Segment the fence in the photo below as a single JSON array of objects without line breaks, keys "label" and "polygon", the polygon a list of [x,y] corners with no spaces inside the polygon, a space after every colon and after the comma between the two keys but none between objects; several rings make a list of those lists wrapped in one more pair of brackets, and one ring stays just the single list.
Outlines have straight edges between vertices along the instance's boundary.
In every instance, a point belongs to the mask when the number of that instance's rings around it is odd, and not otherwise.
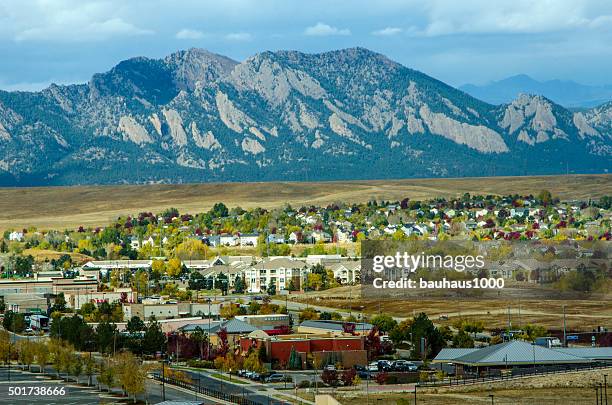
[{"label": "fence", "polygon": [[161,382],[197,392],[206,396],[225,401],[241,405],[290,405],[289,403],[276,400],[267,399],[267,401],[256,401],[237,394],[227,393],[210,388],[198,385],[191,382],[187,382],[167,377],[162,378],[158,373],[153,374],[153,379]]},{"label": "fence", "polygon": [[566,365],[541,366],[520,368],[516,367],[509,369],[507,373],[502,372],[503,370],[499,370],[488,371],[479,375],[474,373],[465,373],[463,377],[447,378],[436,381],[422,381],[416,384],[420,387],[434,387],[447,386],[466,385],[487,382],[491,382],[502,381],[521,378],[529,376],[545,375],[566,373],[576,371],[594,370],[612,368],[612,362],[602,362],[600,363],[594,363]]}]

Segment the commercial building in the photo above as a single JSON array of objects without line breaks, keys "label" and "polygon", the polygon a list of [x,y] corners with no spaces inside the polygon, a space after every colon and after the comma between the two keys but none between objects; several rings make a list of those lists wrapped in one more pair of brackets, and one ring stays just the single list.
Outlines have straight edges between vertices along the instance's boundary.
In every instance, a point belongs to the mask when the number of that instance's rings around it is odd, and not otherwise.
[{"label": "commercial building", "polygon": [[240,339],[240,345],[243,353],[247,353],[250,348],[258,348],[262,345],[265,346],[271,364],[288,364],[292,349],[300,356],[303,365],[308,355],[312,355],[321,364],[332,364],[339,363],[348,368],[358,364],[364,366],[367,362],[367,355],[364,346],[364,339],[360,336],[334,336],[302,334],[270,336],[262,331],[256,331]]},{"label": "commercial building", "polygon": [[306,334],[316,334],[334,336],[343,336],[347,334],[364,335],[369,334],[373,326],[372,324],[361,322],[352,323],[343,321],[323,320],[305,320],[297,327],[297,333]]},{"label": "commercial building", "polygon": [[518,340],[511,341],[478,349],[460,349],[448,348],[442,349],[434,359],[432,363],[447,363],[455,365],[456,374],[463,374],[463,372],[515,368],[550,366],[558,366],[581,365],[603,361],[612,362],[612,348],[606,347],[562,348],[549,348]]}]

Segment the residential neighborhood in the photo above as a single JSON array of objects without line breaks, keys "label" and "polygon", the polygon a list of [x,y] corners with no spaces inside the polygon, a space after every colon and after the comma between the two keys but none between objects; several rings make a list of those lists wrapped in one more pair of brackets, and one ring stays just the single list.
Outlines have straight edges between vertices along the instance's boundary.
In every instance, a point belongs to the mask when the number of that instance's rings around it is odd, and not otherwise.
[{"label": "residential neighborhood", "polygon": [[[562,330],[516,321],[504,328],[461,315],[429,315],[426,300],[420,312],[381,311],[381,301],[369,302],[359,291],[362,276],[361,241],[447,241],[561,243],[610,241],[611,200],[561,202],[544,191],[538,196],[464,196],[453,200],[411,201],[372,201],[365,204],[293,207],[272,210],[229,208],[220,202],[207,212],[187,215],[172,208],[158,214],[146,213],[118,218],[108,227],[55,230],[24,229],[5,232],[1,245],[0,307],[2,312],[4,358],[20,363],[37,360],[36,350],[52,351],[62,357],[62,344],[76,353],[95,352],[115,365],[116,379],[125,362],[142,361],[152,382],[191,384],[202,373],[221,384],[230,384],[226,379],[267,386],[278,401],[313,401],[320,388],[349,387],[367,391],[371,383],[383,391],[395,385],[432,387],[480,378],[502,378],[511,373],[518,377],[535,370],[539,373],[606,366],[612,362],[612,335],[607,324],[590,324],[593,330],[572,325]],[[534,285],[574,290],[574,286],[606,294],[609,278],[604,269],[591,273],[573,268],[559,268],[554,275],[545,275],[529,261],[517,259],[486,268],[487,276],[498,277],[533,291]],[[74,364],[85,360],[82,354],[56,366],[69,376]],[[548,243],[539,248],[543,255],[564,256],[564,250]],[[600,252],[577,244],[580,257],[591,258]],[[141,388],[124,388],[125,393],[143,399]],[[101,382],[106,369],[100,364],[96,371]],[[289,397],[279,390],[287,385],[294,390]],[[212,395],[225,395],[212,386],[205,391]],[[118,383],[107,378],[109,392]],[[533,357],[524,351],[536,346]]]}]

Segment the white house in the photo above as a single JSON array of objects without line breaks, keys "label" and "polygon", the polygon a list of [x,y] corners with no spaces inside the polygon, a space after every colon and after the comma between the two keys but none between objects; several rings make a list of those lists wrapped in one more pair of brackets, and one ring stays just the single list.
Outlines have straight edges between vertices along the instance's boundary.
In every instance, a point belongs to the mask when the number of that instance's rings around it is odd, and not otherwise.
[{"label": "white house", "polygon": [[220,235],[219,240],[219,245],[224,246],[237,246],[239,243],[239,238],[233,235],[227,234],[223,234],[225,235]]},{"label": "white house", "polygon": [[19,241],[19,242],[23,241],[24,237],[24,236],[23,232],[15,231],[14,231],[9,234],[9,240],[12,241]]},{"label": "white house", "polygon": [[268,243],[283,244],[285,243],[285,237],[281,234],[270,234],[269,236],[268,234],[267,241]]},{"label": "white house", "polygon": [[240,247],[241,246],[252,246],[256,247],[258,243],[258,239],[259,235],[256,233],[252,233],[250,234],[241,234],[239,238]]}]

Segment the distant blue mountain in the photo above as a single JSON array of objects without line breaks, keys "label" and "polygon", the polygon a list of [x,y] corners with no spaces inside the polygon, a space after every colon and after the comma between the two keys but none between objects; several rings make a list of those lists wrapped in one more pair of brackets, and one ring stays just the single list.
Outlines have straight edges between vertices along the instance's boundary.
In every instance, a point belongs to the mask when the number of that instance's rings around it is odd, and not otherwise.
[{"label": "distant blue mountain", "polygon": [[612,100],[612,85],[602,86],[590,86],[571,81],[552,80],[546,81],[538,81],[525,74],[521,74],[483,85],[466,84],[459,88],[472,96],[493,104],[509,103],[522,93],[541,95],[567,108],[588,108],[600,105]]}]

